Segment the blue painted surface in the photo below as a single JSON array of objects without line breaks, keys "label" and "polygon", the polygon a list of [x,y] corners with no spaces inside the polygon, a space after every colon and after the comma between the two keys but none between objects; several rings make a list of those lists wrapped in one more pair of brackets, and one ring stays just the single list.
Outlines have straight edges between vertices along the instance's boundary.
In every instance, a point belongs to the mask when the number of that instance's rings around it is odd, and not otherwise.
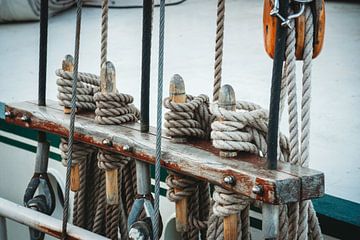
[{"label": "blue painted surface", "polygon": [[0,102],[0,119],[5,119],[5,104],[2,102]]},{"label": "blue painted surface", "polygon": [[321,198],[312,200],[317,213],[327,216],[334,219],[354,225],[360,227],[360,204],[355,202],[349,201],[348,200],[329,195],[325,194],[325,196]]}]

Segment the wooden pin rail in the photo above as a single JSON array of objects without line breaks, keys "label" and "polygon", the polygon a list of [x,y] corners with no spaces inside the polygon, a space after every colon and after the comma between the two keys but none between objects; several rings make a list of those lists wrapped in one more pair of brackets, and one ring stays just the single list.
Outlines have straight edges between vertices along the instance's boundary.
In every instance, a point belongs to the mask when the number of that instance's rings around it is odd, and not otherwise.
[{"label": "wooden pin rail", "polygon": [[[210,142],[200,141],[190,141],[186,143],[173,143],[165,137],[162,142],[163,148],[161,165],[168,169],[222,186],[224,188],[270,204],[281,204],[320,197],[324,194],[324,174],[316,170],[291,165],[287,163],[279,163],[278,170],[266,170],[265,165],[265,160],[253,155],[242,153],[235,158],[226,158],[219,157],[219,151],[213,147]],[[153,164],[155,160],[155,146],[156,140],[154,132],[140,133],[140,125],[136,123],[130,123],[119,126],[107,126],[99,125],[94,122],[94,113],[78,113],[75,125],[75,140],[80,141],[101,148],[116,152]],[[54,101],[48,100],[48,105],[44,107],[37,106],[36,101],[28,101],[16,103],[5,104],[5,110],[8,114],[1,113],[0,116],[4,116],[7,123],[68,137],[68,130],[70,121],[69,116],[63,113],[63,109]],[[229,176],[235,178],[235,184],[231,185],[224,182],[224,178]],[[109,147],[103,144],[103,139],[112,139],[113,146]],[[261,193],[254,191],[258,187],[262,188]]]}]

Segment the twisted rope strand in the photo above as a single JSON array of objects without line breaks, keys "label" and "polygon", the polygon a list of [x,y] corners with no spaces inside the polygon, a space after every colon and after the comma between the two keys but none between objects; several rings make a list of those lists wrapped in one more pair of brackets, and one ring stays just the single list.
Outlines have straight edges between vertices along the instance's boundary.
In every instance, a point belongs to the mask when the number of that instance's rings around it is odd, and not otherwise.
[{"label": "twisted rope strand", "polygon": [[219,97],[219,93],[221,86],[222,63],[223,53],[223,47],[224,31],[225,9],[225,0],[218,0],[217,7],[216,33],[215,52],[214,76],[213,93],[213,101],[217,101]]}]

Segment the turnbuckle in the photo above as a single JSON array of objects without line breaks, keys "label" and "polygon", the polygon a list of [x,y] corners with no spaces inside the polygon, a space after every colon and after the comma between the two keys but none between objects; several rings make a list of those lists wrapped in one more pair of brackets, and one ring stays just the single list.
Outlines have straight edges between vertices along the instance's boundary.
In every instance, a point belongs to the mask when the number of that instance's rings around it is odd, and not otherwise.
[{"label": "turnbuckle", "polygon": [[279,1],[281,0],[274,0],[274,6],[272,10],[270,11],[270,15],[278,17],[281,21],[281,26],[285,26],[289,28],[290,29],[292,29],[291,24],[290,25],[291,20],[295,19],[299,17],[304,13],[305,9],[305,4],[311,3],[314,0],[294,0],[293,3],[298,3],[300,8],[298,12],[290,15],[285,19],[279,12]]}]

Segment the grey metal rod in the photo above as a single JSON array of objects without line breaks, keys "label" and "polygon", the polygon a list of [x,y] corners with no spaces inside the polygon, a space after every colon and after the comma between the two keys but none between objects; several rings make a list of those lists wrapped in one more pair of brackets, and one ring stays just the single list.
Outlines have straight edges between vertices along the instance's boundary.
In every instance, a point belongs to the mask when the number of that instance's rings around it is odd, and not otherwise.
[{"label": "grey metal rod", "polygon": [[3,240],[7,240],[7,234],[6,219],[0,215],[0,239]]},{"label": "grey metal rod", "polygon": [[151,193],[151,189],[150,170],[150,165],[146,163],[136,160],[136,166],[137,186],[137,191],[139,195],[146,195]]},{"label": "grey metal rod", "polygon": [[[19,205],[5,199],[0,198],[0,215],[2,218],[7,218],[22,224],[38,230],[57,238],[61,238],[62,228],[62,221],[55,218]],[[70,239],[97,240],[102,240],[109,239],[99,235],[91,232],[76,226],[68,224],[67,231],[67,235]],[[0,222],[1,218],[0,216]]]},{"label": "grey metal rod", "polygon": [[49,142],[38,142],[38,145],[36,154],[35,169],[35,173],[46,173],[48,168],[48,163],[49,149],[50,147]]}]

